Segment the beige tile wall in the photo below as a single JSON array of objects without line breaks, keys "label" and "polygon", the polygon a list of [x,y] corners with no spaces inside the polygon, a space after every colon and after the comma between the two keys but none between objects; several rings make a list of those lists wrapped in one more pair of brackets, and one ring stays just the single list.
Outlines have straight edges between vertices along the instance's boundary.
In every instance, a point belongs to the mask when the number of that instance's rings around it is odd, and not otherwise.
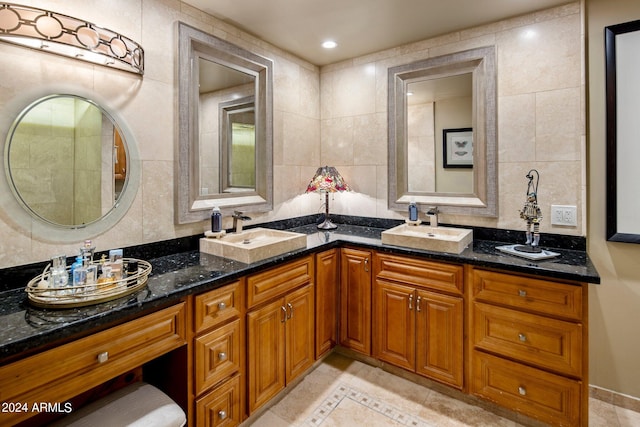
[{"label": "beige tile wall", "polygon": [[[397,213],[388,212],[386,205],[387,68],[425,58],[488,45],[496,45],[498,62],[499,217],[494,219],[442,215],[445,222],[523,230],[524,225],[517,212],[524,202],[527,183],[525,176],[533,167],[540,172],[539,201],[544,214],[541,231],[565,234],[584,235],[585,222],[581,213],[584,200],[584,92],[582,47],[583,43],[580,6],[578,2],[565,6],[447,35],[327,66],[321,69],[321,162],[336,166],[357,191],[366,194],[366,198],[353,194],[336,196],[333,211],[340,213],[359,211],[365,215],[384,217],[399,217]],[[550,204],[578,205],[578,226],[569,228],[550,225]]]},{"label": "beige tile wall", "polygon": [[[319,196],[302,194],[318,165],[335,165],[357,192],[337,195],[332,199],[332,212],[351,215],[401,217],[387,210],[387,155],[386,70],[390,66],[473,47],[495,44],[498,50],[500,214],[498,219],[451,217],[443,220],[461,224],[524,228],[516,213],[524,199],[526,171],[535,166],[541,173],[540,200],[547,218],[550,203],[578,205],[580,213],[584,198],[584,142],[582,48],[581,16],[578,3],[523,17],[455,33],[328,66],[320,69],[176,0],[113,0],[107,8],[99,0],[71,0],[64,2],[33,0],[29,4],[82,18],[117,31],[140,42],[145,50],[145,76],[141,79],[134,75],[0,43],[0,138],[4,138],[13,118],[31,101],[52,92],[93,94],[120,117],[136,139],[143,179],[132,207],[121,221],[103,235],[93,236],[99,250],[134,245],[202,233],[207,223],[176,225],[174,209],[174,163],[177,139],[176,21],[182,21],[274,60],[274,211],[254,216],[254,223],[303,215],[322,210]],[[0,208],[0,268],[48,259],[53,253],[75,254],[80,242],[63,245],[47,241],[46,236],[37,236]],[[543,220],[542,231],[583,235],[583,219],[580,214],[578,228],[556,229]],[[12,195],[3,181],[0,185],[0,206]],[[224,227],[231,226],[229,218],[225,218]],[[525,39],[528,30],[533,37]]]}]

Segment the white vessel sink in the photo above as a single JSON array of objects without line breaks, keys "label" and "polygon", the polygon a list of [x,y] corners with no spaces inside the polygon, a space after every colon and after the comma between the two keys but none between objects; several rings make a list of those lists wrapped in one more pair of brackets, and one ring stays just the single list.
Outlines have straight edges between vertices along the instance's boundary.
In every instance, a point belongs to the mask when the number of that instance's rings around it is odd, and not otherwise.
[{"label": "white vessel sink", "polygon": [[462,252],[473,240],[473,230],[469,229],[448,227],[436,227],[416,225],[402,224],[393,228],[386,230],[381,233],[382,243],[385,244],[439,252],[446,252],[458,254]]},{"label": "white vessel sink", "polygon": [[299,249],[306,248],[307,244],[307,234],[263,228],[256,228],[243,231],[239,233],[231,233],[219,238],[204,238],[200,239],[200,251],[206,253],[231,259],[249,264],[258,261],[292,251]]}]

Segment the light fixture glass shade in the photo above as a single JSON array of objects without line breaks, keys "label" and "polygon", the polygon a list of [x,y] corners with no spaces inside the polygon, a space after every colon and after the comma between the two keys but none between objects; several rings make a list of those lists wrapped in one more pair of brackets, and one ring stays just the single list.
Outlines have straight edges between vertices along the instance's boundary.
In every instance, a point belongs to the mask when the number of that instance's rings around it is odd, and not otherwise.
[{"label": "light fixture glass shade", "polygon": [[336,192],[351,191],[349,186],[340,174],[335,167],[324,166],[319,168],[316,172],[310,183],[307,185],[306,193],[316,192],[317,193],[325,193],[325,214],[324,221],[318,225],[318,229],[330,230],[338,227],[329,219],[329,199],[328,194]]},{"label": "light fixture glass shade", "polygon": [[0,8],[0,40],[14,44],[61,55],[142,75],[144,71],[144,51],[138,43],[120,34],[79,19],[54,12],[27,6],[7,3],[1,3]]}]

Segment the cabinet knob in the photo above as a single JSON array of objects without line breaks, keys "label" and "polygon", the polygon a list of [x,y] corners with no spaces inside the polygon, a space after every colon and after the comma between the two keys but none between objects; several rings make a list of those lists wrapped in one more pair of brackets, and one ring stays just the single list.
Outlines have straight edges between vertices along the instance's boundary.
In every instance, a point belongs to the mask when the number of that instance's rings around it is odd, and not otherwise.
[{"label": "cabinet knob", "polygon": [[103,363],[109,360],[109,356],[108,352],[104,351],[106,352],[102,352],[97,355],[97,359],[99,363]]},{"label": "cabinet knob", "polygon": [[220,361],[224,361],[227,360],[227,354],[224,352],[220,352],[218,355],[218,357]]},{"label": "cabinet knob", "polygon": [[222,410],[221,410],[219,411],[218,412],[218,417],[222,420],[226,419],[227,418],[227,414],[226,411]]},{"label": "cabinet knob", "polygon": [[527,295],[527,294],[526,290],[519,290],[518,293],[519,296],[522,297],[526,297]]},{"label": "cabinet knob", "polygon": [[521,386],[519,387],[518,388],[518,393],[523,396],[526,396],[527,392],[525,387]]},{"label": "cabinet knob", "polygon": [[518,339],[522,342],[526,342],[527,340],[527,338],[525,334],[521,333],[518,334]]},{"label": "cabinet knob", "polygon": [[221,310],[223,310],[227,308],[227,306],[225,302],[220,302],[218,305],[218,309]]}]

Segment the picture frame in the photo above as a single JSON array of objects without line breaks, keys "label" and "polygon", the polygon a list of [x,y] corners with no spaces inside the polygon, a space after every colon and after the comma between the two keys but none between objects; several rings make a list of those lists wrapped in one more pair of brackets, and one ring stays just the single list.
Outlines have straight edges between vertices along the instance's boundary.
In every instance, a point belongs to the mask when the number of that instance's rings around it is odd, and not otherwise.
[{"label": "picture frame", "polygon": [[606,143],[607,147],[606,166],[606,210],[606,237],[608,241],[640,244],[640,223],[636,220],[640,209],[640,200],[637,189],[637,166],[640,159],[640,145],[637,141],[637,136],[640,131],[640,124],[636,117],[640,106],[640,60],[637,53],[640,48],[640,20],[605,27],[605,67],[606,89]]},{"label": "picture frame", "polygon": [[443,168],[473,168],[473,133],[472,128],[454,128],[452,129],[443,129]]}]

